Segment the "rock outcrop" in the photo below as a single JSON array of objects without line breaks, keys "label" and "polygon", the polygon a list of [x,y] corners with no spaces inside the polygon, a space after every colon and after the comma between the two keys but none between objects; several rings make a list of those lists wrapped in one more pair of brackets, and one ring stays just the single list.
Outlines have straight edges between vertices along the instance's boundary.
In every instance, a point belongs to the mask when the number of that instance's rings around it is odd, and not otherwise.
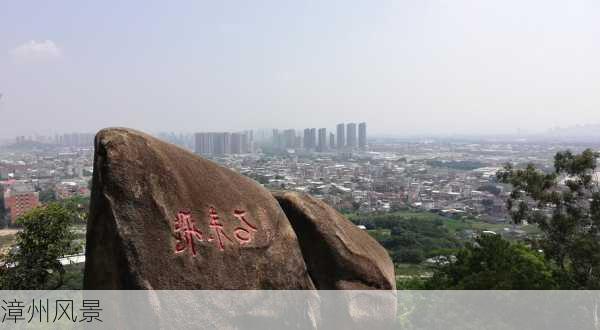
[{"label": "rock outcrop", "polygon": [[[84,289],[298,289],[395,290],[394,267],[386,251],[370,236],[323,202],[307,195],[289,192],[273,195],[254,181],[185,150],[134,130],[122,128],[100,130],[96,137],[90,215],[88,219]],[[382,304],[393,309],[395,305],[385,298]],[[353,313],[348,312],[352,319],[356,319]],[[362,294],[359,301],[366,301]]]},{"label": "rock outcrop", "polygon": [[313,289],[296,234],[279,205],[269,192],[252,180],[182,149],[137,131],[119,128],[101,130],[96,136],[93,183],[87,235],[84,289]]},{"label": "rock outcrop", "polygon": [[296,233],[299,239],[302,252],[310,275],[317,289],[369,290],[378,289],[393,290],[395,286],[394,266],[386,250],[365,231],[357,227],[334,209],[323,202],[308,195],[292,192],[275,193],[275,195]]}]

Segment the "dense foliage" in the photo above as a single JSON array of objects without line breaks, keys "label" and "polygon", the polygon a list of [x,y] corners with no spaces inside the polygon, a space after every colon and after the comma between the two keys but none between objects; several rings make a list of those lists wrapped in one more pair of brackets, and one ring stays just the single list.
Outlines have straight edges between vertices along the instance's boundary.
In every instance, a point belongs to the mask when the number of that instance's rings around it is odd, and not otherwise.
[{"label": "dense foliage", "polygon": [[0,275],[0,287],[4,289],[53,289],[62,286],[65,270],[58,259],[64,256],[75,252],[78,248],[72,244],[74,235],[70,228],[74,218],[72,213],[60,204],[52,203],[42,207],[35,208],[17,220],[17,224],[22,226],[22,231],[17,234],[15,248],[3,258],[3,264]]},{"label": "dense foliage", "polygon": [[83,224],[87,223],[88,213],[90,201],[89,197],[78,196],[74,196],[63,200],[58,203],[63,207],[70,213],[72,217],[73,223],[78,224]]},{"label": "dense foliage", "polygon": [[443,250],[460,248],[461,244],[454,234],[447,227],[444,222],[446,220],[432,213],[423,213],[419,216],[404,215],[393,213],[388,214],[372,215],[351,216],[351,218],[356,224],[363,225],[370,230],[373,236],[387,249],[395,263],[419,263],[423,261],[427,258],[438,254]]},{"label": "dense foliage", "polygon": [[598,178],[595,172],[598,153],[588,149],[576,156],[569,151],[557,153],[554,160],[555,172],[545,173],[530,165],[522,169],[515,169],[510,164],[497,174],[499,181],[510,184],[513,188],[507,203],[508,209],[514,222],[519,224],[524,221],[537,224],[545,235],[538,243],[547,259],[556,266],[561,287],[572,289],[600,289],[600,192]]},{"label": "dense foliage", "polygon": [[48,190],[43,190],[39,191],[39,199],[41,203],[48,203],[56,201],[56,199],[55,192],[51,189],[46,189]]},{"label": "dense foliage", "polygon": [[476,239],[474,243],[467,243],[466,247],[460,250],[452,262],[446,261],[439,266],[433,277],[424,283],[423,288],[432,289],[515,289],[519,290],[530,289],[552,289],[556,287],[551,266],[546,261],[542,255],[519,243],[509,243],[498,235],[486,234]]},{"label": "dense foliage", "polygon": [[[498,182],[510,185],[512,190],[507,201],[507,207],[514,224],[528,223],[537,225],[542,233],[541,237],[529,237],[528,245],[504,240],[498,235],[482,235],[473,243],[468,242],[453,258],[440,259],[431,279],[412,278],[399,281],[399,288],[458,289],[600,289],[600,178],[596,170],[596,164],[599,154],[588,149],[580,154],[574,154],[569,151],[557,153],[554,159],[554,172],[545,172],[530,164],[520,169],[507,164],[497,175]],[[482,189],[496,194],[492,189]]]}]

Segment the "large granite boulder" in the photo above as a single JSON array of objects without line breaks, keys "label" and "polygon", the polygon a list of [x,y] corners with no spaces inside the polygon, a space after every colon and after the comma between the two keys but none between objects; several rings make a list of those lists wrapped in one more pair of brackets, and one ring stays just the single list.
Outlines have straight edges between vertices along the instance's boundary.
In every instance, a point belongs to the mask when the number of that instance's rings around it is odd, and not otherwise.
[{"label": "large granite boulder", "polygon": [[[87,229],[86,260],[84,282],[84,289],[314,289],[296,235],[279,205],[269,192],[254,181],[175,146],[134,130],[119,128],[101,130],[96,137],[90,216]],[[378,282],[379,276],[367,276],[361,283],[384,288]],[[349,279],[363,273],[362,267],[358,273],[353,272]],[[341,267],[336,278],[344,278],[340,272],[348,267]],[[339,282],[335,287],[346,287]],[[319,282],[324,276],[318,275]]]},{"label": "large granite boulder", "polygon": [[395,290],[395,283],[394,266],[386,250],[364,230],[360,229],[327,204],[309,195],[292,192],[278,192],[275,196],[289,219],[299,239],[301,248],[311,277],[317,289],[370,290],[376,289]]}]

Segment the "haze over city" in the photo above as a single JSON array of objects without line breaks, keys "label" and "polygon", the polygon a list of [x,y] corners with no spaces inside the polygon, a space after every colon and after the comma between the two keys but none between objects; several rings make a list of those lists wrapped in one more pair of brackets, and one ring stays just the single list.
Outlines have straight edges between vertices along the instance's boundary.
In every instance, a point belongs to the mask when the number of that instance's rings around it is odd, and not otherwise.
[{"label": "haze over city", "polygon": [[0,114],[3,123],[0,138],[61,132],[93,132],[105,126],[124,126],[151,131],[230,131],[254,128],[334,127],[339,121],[368,121],[370,134],[507,134],[543,131],[553,127],[600,122],[600,98],[595,87],[600,84],[599,3],[594,1],[526,1],[479,2],[465,1],[345,1],[309,2],[281,1],[240,2],[179,2],[173,5],[159,2],[50,2],[20,1],[4,5],[0,31]]},{"label": "haze over city", "polygon": [[355,0],[157,1],[21,1],[4,3],[0,17],[0,286],[0,322],[22,328],[36,323],[63,327],[215,329],[291,328],[310,329],[453,329],[476,328],[579,329],[598,328],[600,277],[600,29],[600,1]]}]

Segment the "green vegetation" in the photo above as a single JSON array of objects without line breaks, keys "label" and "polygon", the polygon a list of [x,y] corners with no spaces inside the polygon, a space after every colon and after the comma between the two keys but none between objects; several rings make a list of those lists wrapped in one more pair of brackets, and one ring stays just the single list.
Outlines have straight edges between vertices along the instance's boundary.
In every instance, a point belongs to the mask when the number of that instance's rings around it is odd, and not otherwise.
[{"label": "green vegetation", "polygon": [[358,215],[352,214],[347,217],[357,225],[364,225],[375,239],[379,241],[389,252],[393,261],[397,264],[406,263],[417,264],[422,262],[427,258],[438,255],[442,251],[446,252],[455,250],[462,246],[459,235],[462,230],[470,228],[466,221],[446,218],[433,213],[405,211],[382,214]]},{"label": "green vegetation", "polygon": [[86,224],[87,222],[88,213],[90,201],[89,197],[78,196],[74,196],[60,201],[59,204],[67,210],[71,215],[73,224]]},{"label": "green vegetation", "polygon": [[78,263],[80,264],[64,265],[65,273],[63,279],[63,284],[57,289],[62,290],[83,290],[83,285],[84,263]]},{"label": "green vegetation", "polygon": [[423,282],[423,288],[432,289],[515,289],[519,290],[532,289],[551,289],[556,288],[553,271],[550,264],[546,261],[542,255],[519,243],[510,243],[498,235],[490,234],[485,234],[475,239],[475,243],[467,243],[465,248],[461,249],[456,256],[456,260],[447,260],[440,264],[431,278]]},{"label": "green vegetation", "polygon": [[[497,233],[501,233],[506,228],[511,228],[514,226],[510,224],[498,223],[491,223],[476,221],[469,221],[470,228],[478,232],[487,231],[493,231]],[[537,225],[533,224],[522,225],[522,224],[515,227],[523,231],[524,231],[526,236],[531,237],[541,234],[542,232]]]},{"label": "green vegetation", "polygon": [[49,190],[41,190],[39,193],[39,199],[41,203],[48,203],[56,201],[56,199],[55,192],[51,189],[47,189]]},{"label": "green vegetation", "polygon": [[0,288],[8,289],[81,289],[83,281],[83,264],[69,265],[63,266],[56,260],[62,256],[79,252],[85,240],[85,226],[90,199],[78,196],[56,202],[51,202],[47,205],[33,210],[16,221],[22,227],[22,231],[16,234],[0,236],[0,250],[8,251],[2,258],[2,268],[0,272]]},{"label": "green vegetation", "polygon": [[[481,234],[472,241],[463,239],[464,246],[453,253],[441,253],[432,269],[434,274],[429,278],[424,277],[416,269],[397,266],[396,271],[404,270],[405,274],[397,277],[398,288],[411,289],[421,288],[430,289],[600,289],[600,184],[594,177],[597,159],[600,154],[587,150],[577,156],[568,151],[557,153],[555,157],[555,171],[551,173],[543,172],[530,164],[520,170],[508,165],[497,174],[499,181],[511,185],[513,189],[506,204],[513,222],[524,234],[521,240],[506,240],[501,235]],[[450,222],[444,222],[445,231],[437,224],[434,218],[427,220],[413,218],[418,224],[412,227],[388,223],[389,219],[382,218],[363,221],[375,228],[370,228],[376,238],[390,250],[395,262],[403,255],[397,249],[402,249],[406,242],[399,247],[389,243],[399,239],[398,234],[405,239],[407,229],[412,231],[409,236],[414,240],[407,245],[414,250],[415,246],[423,248],[420,253],[433,253],[430,246],[420,243],[429,241],[437,244],[453,240]],[[504,230],[505,225],[488,224],[465,219],[460,225],[467,225],[476,232],[487,230],[498,232]],[[388,235],[382,235],[380,228],[391,228]],[[451,235],[444,239],[440,236],[444,233]],[[520,226],[526,220],[530,225]],[[463,227],[454,228],[454,234]],[[430,230],[432,225],[437,230]]]},{"label": "green vegetation", "polygon": [[0,238],[0,251],[2,251],[13,246],[16,240],[16,236],[13,234],[9,234],[7,235],[1,235]]},{"label": "green vegetation", "polygon": [[520,223],[524,221],[537,224],[544,235],[535,244],[543,251],[546,258],[556,268],[557,276],[560,280],[560,287],[566,289],[600,289],[600,183],[594,178],[597,159],[600,155],[589,149],[576,156],[569,151],[557,153],[554,160],[555,171],[551,173],[542,172],[530,164],[525,169],[515,169],[509,164],[496,175],[501,182],[511,184],[513,189],[507,202],[514,223]]},{"label": "green vegetation", "polygon": [[4,289],[53,289],[61,287],[64,282],[65,269],[57,259],[77,251],[81,248],[73,244],[74,236],[71,227],[74,217],[70,211],[58,203],[52,203],[42,207],[35,208],[17,220],[18,225],[22,226],[22,231],[16,234],[16,247],[3,257],[3,266],[0,272],[0,287]]},{"label": "green vegetation", "polygon": [[405,278],[413,276],[420,277],[429,277],[432,273],[431,267],[425,266],[420,264],[400,263],[395,265],[396,274],[400,278]]},{"label": "green vegetation", "polygon": [[[347,214],[348,218],[356,224],[365,226],[370,234],[387,249],[395,265],[397,284],[398,289],[406,289],[445,288],[441,286],[434,286],[427,280],[433,276],[439,281],[441,271],[450,271],[435,261],[447,260],[453,255],[460,264],[472,265],[474,259],[462,260],[467,256],[478,255],[473,251],[479,247],[475,237],[486,231],[496,232],[499,239],[504,235],[507,240],[502,239],[503,244],[510,244],[510,253],[521,253],[513,257],[517,260],[530,258],[529,252],[537,258],[541,258],[539,253],[535,253],[523,243],[530,243],[531,239],[536,237],[542,233],[536,224],[522,225],[517,225],[490,223],[484,222],[474,218],[449,218],[430,212],[411,210],[394,212],[378,214]],[[447,288],[493,288],[489,285],[477,287],[477,281],[469,284],[457,282],[453,283],[448,280],[443,282]],[[524,232],[521,236],[513,236],[504,229],[517,229]],[[517,284],[505,281],[497,284],[499,289],[501,285],[508,286]],[[525,281],[519,280],[519,283],[524,285]],[[507,256],[501,255],[497,258],[504,258]],[[460,269],[469,269],[466,265]],[[458,272],[457,278],[462,274],[467,274]],[[493,278],[491,274],[487,277]],[[486,280],[492,282],[491,278]]]}]

